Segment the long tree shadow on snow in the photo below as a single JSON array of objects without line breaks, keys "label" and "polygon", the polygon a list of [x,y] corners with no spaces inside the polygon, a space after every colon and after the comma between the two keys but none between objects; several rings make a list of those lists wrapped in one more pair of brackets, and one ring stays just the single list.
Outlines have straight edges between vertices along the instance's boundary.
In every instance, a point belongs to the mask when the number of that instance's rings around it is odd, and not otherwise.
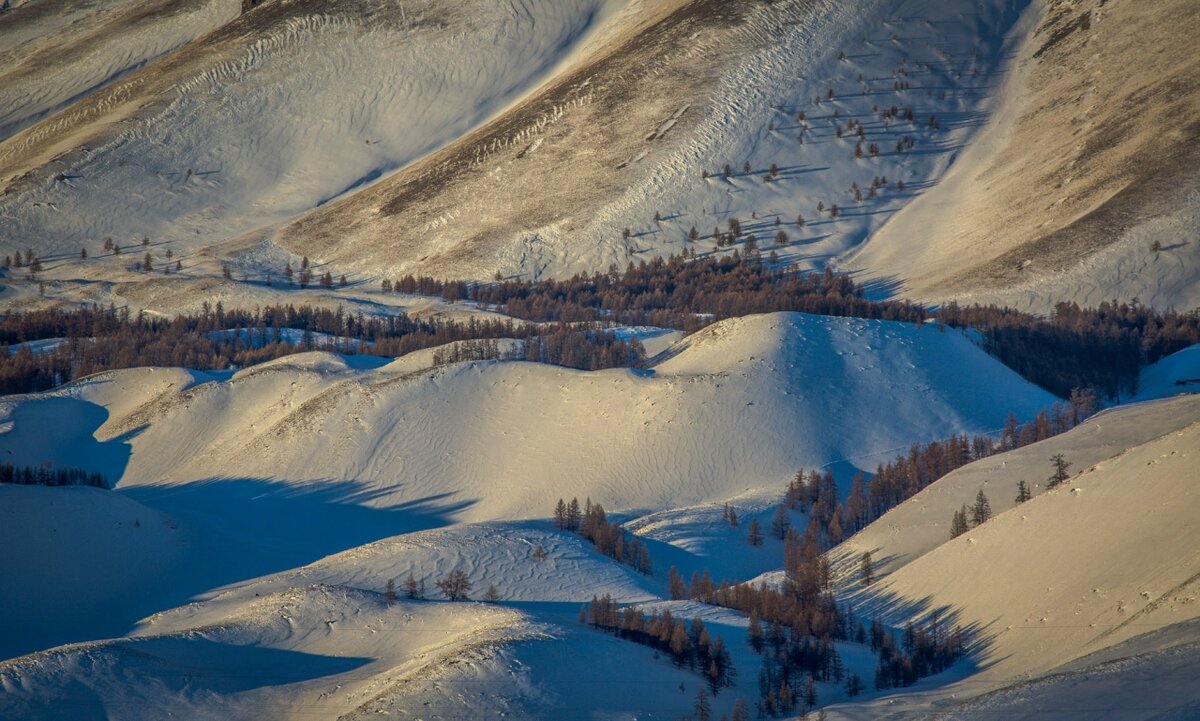
[{"label": "long tree shadow on snow", "polygon": [[966,622],[961,609],[943,604],[935,604],[931,595],[916,599],[902,597],[883,588],[884,584],[877,580],[869,585],[858,583],[844,583],[835,593],[839,605],[853,612],[855,619],[862,622],[869,628],[872,619],[878,619],[901,635],[894,640],[902,642],[902,630],[910,622],[915,629],[924,629],[928,634],[935,624],[942,638],[957,629],[962,635],[964,657],[951,669],[919,681],[920,686],[940,685],[983,670],[1002,660],[993,656],[994,639],[998,629],[993,628],[998,619],[988,622]]},{"label": "long tree shadow on snow", "polygon": [[389,505],[381,503],[394,489],[352,480],[319,480],[300,483],[261,479],[215,479],[190,482],[128,487],[117,491],[176,520],[191,540],[199,532],[205,557],[216,559],[212,587],[306,564],[326,556],[390,536],[442,527],[450,523],[452,516],[471,506],[475,501],[453,501],[445,494]]}]

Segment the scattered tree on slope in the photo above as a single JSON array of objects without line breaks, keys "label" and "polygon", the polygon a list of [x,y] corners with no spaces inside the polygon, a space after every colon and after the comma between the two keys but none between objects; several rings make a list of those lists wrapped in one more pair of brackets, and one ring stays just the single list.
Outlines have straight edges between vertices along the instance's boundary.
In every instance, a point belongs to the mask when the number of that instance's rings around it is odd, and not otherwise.
[{"label": "scattered tree on slope", "polygon": [[452,571],[444,578],[436,582],[436,584],[450,601],[459,601],[467,599],[467,595],[472,588],[472,584],[463,570],[456,570]]}]

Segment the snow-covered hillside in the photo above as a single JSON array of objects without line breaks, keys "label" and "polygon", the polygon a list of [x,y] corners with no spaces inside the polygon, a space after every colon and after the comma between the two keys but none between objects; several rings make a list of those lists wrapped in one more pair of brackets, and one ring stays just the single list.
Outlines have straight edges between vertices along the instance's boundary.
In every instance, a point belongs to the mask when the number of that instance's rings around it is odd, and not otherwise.
[{"label": "snow-covered hillside", "polygon": [[[831,721],[1010,718],[1200,719],[1200,345],[1143,367],[1137,388],[1085,421],[983,349],[1057,388],[1089,385],[1103,352],[1083,358],[1088,322],[951,329],[937,319],[920,324],[745,309],[792,308],[910,318],[931,312],[878,299],[1002,302],[1033,311],[1118,297],[1181,310],[1200,304],[1200,136],[1190,112],[1200,94],[1200,7],[1187,0],[29,0],[0,0],[0,260],[0,377],[9,389],[53,388],[0,398],[0,720],[495,719],[641,721],[792,716],[817,709]],[[393,358],[365,355],[416,339],[536,334],[547,344],[604,328],[647,351],[638,366],[588,371],[525,361],[528,340],[462,341]],[[1196,341],[1191,319],[1161,316],[1103,339],[1130,386],[1136,355]],[[1050,409],[1053,420],[996,454],[978,437],[967,465],[942,438],[991,434]],[[285,339],[353,340],[291,355],[248,328],[278,327]],[[129,366],[54,385],[86,368],[120,368],[152,357],[214,370]],[[101,473],[113,487],[21,485],[76,477]],[[209,359],[205,343],[235,336],[254,347]],[[492,282],[494,286],[441,285],[403,274]],[[21,313],[96,303],[95,314]],[[394,337],[412,318],[427,335]],[[530,287],[504,280],[571,279]],[[230,309],[257,309],[243,327]]]},{"label": "snow-covered hillside", "polygon": [[[106,236],[127,247],[145,237],[171,248],[185,262],[202,247],[284,220],[401,167],[464,134],[534,87],[575,49],[615,3],[594,0],[450,3],[439,0],[331,4],[309,1],[264,4],[208,36],[128,76],[0,145],[0,175],[8,185],[0,211],[8,219],[0,238],[9,251],[35,246],[41,257],[77,257],[82,246],[99,255],[99,244]],[[73,273],[111,273],[122,266],[118,258],[109,270],[86,265]],[[28,80],[43,89],[49,80],[39,73]],[[205,18],[218,19],[217,11],[204,11]],[[124,41],[139,42],[132,29]],[[79,77],[64,66],[65,77]]]},{"label": "snow-covered hillside", "polygon": [[[114,279],[132,286],[169,284],[175,297],[196,295],[228,265],[236,277],[261,283],[299,255],[364,283],[408,272],[470,278],[600,271],[648,256],[717,249],[711,235],[732,220],[791,263],[859,272],[882,294],[1005,303],[1041,312],[1066,298],[1090,305],[1114,297],[1185,309],[1197,305],[1194,126],[1176,122],[1198,97],[1194,55],[1171,52],[1195,34],[1200,17],[1186,0],[1161,3],[1149,14],[1136,2],[989,0],[832,0],[627,2],[620,0],[323,3],[310,0],[266,3],[228,23],[232,2],[173,4],[170,10],[114,1],[95,19],[73,3],[58,17],[39,2],[17,10],[7,41],[11,128],[48,116],[0,144],[0,250],[33,249],[49,263],[41,278],[56,301],[108,299]],[[135,273],[126,257],[98,252],[107,238],[127,249],[147,238],[155,269],[181,259],[183,272],[168,279]],[[39,303],[41,286],[17,280],[6,291],[8,299]],[[143,63],[218,25],[218,30],[141,67]],[[1067,119],[1052,109],[1086,99]]]},{"label": "snow-covered hillside", "polygon": [[1042,492],[1054,470],[1049,458],[1061,452],[1072,465],[1071,472],[1076,473],[1119,455],[1131,447],[1143,444],[1182,428],[1200,418],[1200,396],[1190,395],[1171,400],[1134,404],[1103,412],[1068,433],[1000,455],[985,458],[953,471],[842,544],[835,553],[849,581],[853,581],[859,556],[866,551],[887,550],[876,562],[880,573],[885,575],[904,566],[948,541],[953,513],[964,505],[970,507],[981,488],[988,497],[993,511],[999,513],[1014,507],[1018,481],[1024,480],[1034,494]]},{"label": "snow-covered hillside", "polygon": [[[975,679],[993,681],[1043,672],[1139,635],[1197,618],[1200,589],[1196,481],[1200,476],[1200,397],[1192,396],[1114,408],[1061,436],[972,464],[948,475],[878,520],[838,549],[844,594],[864,612],[882,608],[899,622],[938,610],[975,631],[983,674]],[[979,488],[987,494],[996,517],[951,540],[950,517],[961,505],[971,505]],[[864,550],[879,555],[884,572],[879,583],[863,588],[852,564]],[[1045,489],[1052,455],[1060,453],[1071,463],[1072,478],[1057,488]],[[1015,504],[1018,479],[1034,486],[1032,500]],[[1163,645],[1195,638],[1191,630],[1180,637],[1164,636]]]},{"label": "snow-covered hillside", "polygon": [[155,0],[151,2],[84,2],[77,0],[36,3],[0,19],[0,142],[46,116],[64,109],[146,63],[217,28],[236,17],[240,7],[238,0]]},{"label": "snow-covered hillside", "polygon": [[1194,122],[1177,122],[1200,103],[1200,54],[1183,51],[1200,31],[1200,12],[1190,0],[1171,0],[1149,4],[1135,0],[1072,0],[1034,4],[1037,17],[1030,17],[991,116],[976,141],[962,150],[942,182],[900,212],[872,238],[848,266],[900,282],[908,296],[934,301],[954,298],[1048,312],[1061,300],[1090,306],[1116,298],[1183,310],[1200,306],[1200,195],[1196,191],[1200,171],[1199,130]]},{"label": "snow-covered hillside", "polygon": [[[372,505],[370,498],[328,496],[320,514],[306,514],[299,483],[286,492],[260,486],[207,501],[184,483],[168,482],[157,487],[133,484],[113,492],[69,488],[67,493],[107,500],[142,520],[107,533],[168,535],[126,552],[157,579],[121,585],[122,563],[109,560],[88,572],[117,578],[106,590],[146,600],[168,585],[180,591],[199,577],[214,585],[197,601],[127,622],[118,639],[66,646],[0,664],[0,711],[10,718],[48,719],[70,706],[82,717],[158,718],[167,713],[197,718],[296,718],[319,712],[361,719],[381,713],[467,714],[484,712],[550,719],[594,712],[658,719],[674,718],[688,710],[700,678],[646,649],[577,624],[578,604],[599,592],[689,618],[697,613],[732,645],[742,678],[713,702],[725,714],[736,697],[752,697],[757,659],[744,642],[745,617],[691,602],[657,602],[666,595],[662,565],[717,548],[689,545],[689,537],[718,535],[722,524],[698,509],[653,514],[631,528],[649,540],[659,570],[649,578],[604,558],[576,536],[552,530],[543,520],[457,524],[415,532],[412,516],[380,521],[335,508],[339,503]],[[1090,468],[1064,485],[1011,510],[995,493],[997,517],[954,542],[947,537],[884,575],[868,592],[847,579],[838,594],[867,614],[883,603],[894,620],[934,607],[976,630],[978,674],[959,669],[914,691],[831,708],[829,718],[899,718],[936,711],[954,719],[1014,702],[1039,713],[1127,681],[1128,693],[1111,701],[1135,714],[1157,692],[1159,709],[1175,709],[1188,698],[1179,685],[1193,652],[1184,647],[1195,612],[1188,573],[1195,563],[1194,550],[1170,540],[1196,536],[1192,492],[1200,399],[1191,396],[1111,410],[1063,436],[996,457],[990,491],[1047,452],[1062,451]],[[711,374],[727,383],[755,361],[716,352],[729,327],[719,330],[676,355],[676,377]],[[376,539],[301,561],[283,554],[306,535],[347,536],[347,523],[364,527]],[[499,604],[444,604],[431,582],[457,568],[474,582],[473,598],[494,584]],[[226,574],[223,589],[201,556],[225,565],[265,551],[284,561],[278,572],[240,578]],[[401,584],[409,573],[428,582],[433,601],[401,601],[390,607],[381,592],[390,578]],[[956,506],[940,494],[945,478],[851,540],[858,543],[903,510]],[[103,628],[88,612],[91,594],[70,598],[71,588],[57,584],[51,604]],[[128,382],[109,397],[115,429],[140,418],[146,406],[115,400],[132,389]],[[116,510],[73,532],[67,549],[99,543]],[[868,675],[873,659],[847,647],[844,662]],[[35,520],[22,530],[43,546],[56,541]],[[338,373],[337,358],[313,355],[303,365]],[[65,551],[56,567],[69,578],[80,559]],[[6,503],[26,492],[55,493],[64,489],[9,488]],[[730,543],[754,554],[742,539],[727,538],[721,554],[737,556]],[[93,399],[100,400],[114,376],[94,380]],[[846,698],[836,686],[821,684],[822,700]],[[297,379],[298,371],[281,364],[265,372]],[[1057,674],[1026,684],[1023,674],[1053,669]],[[732,499],[749,516],[756,507],[752,496]],[[184,560],[155,556],[166,541]],[[158,391],[185,378],[177,373],[157,382]],[[29,584],[9,562],[4,577]],[[1152,514],[1127,511],[1155,498]],[[898,539],[886,538],[878,552],[885,558]],[[174,538],[199,540],[191,550]]]},{"label": "snow-covered hillside", "polygon": [[[719,498],[747,489],[784,483],[797,467],[841,462],[866,469],[915,440],[999,429],[1010,410],[1027,419],[1055,399],[1019,378],[956,332],[904,324],[783,313],[726,320],[690,337],[648,372],[619,369],[589,373],[529,363],[476,363],[414,372],[407,360],[364,370],[325,352],[292,356],[241,371],[225,382],[206,382],[203,374],[145,370],[108,372],[46,395],[8,401],[13,426],[2,443],[14,462],[36,465],[46,461],[99,469],[129,488],[227,477],[279,481],[342,479],[383,494],[387,503],[435,498],[465,504],[458,517],[477,520],[545,516],[545,488],[566,495],[587,495],[614,508],[662,507]],[[52,440],[44,431],[69,403],[80,421]],[[94,434],[91,459],[80,451]]]},{"label": "snow-covered hillside", "polygon": [[[300,354],[246,369],[225,380],[182,370],[142,369],[100,374],[47,394],[7,398],[0,447],[9,463],[97,469],[119,483],[117,492],[173,519],[180,543],[191,550],[191,574],[165,596],[177,602],[218,585],[283,570],[384,537],[461,522],[549,517],[556,497],[590,497],[612,511],[658,510],[758,493],[779,494],[797,468],[832,465],[846,481],[854,468],[870,469],[914,441],[998,429],[1011,410],[1026,419],[1055,400],[988,357],[959,333],[906,324],[788,314],[770,314],[725,321],[689,338],[651,371],[612,370],[591,373],[521,362],[486,362],[427,369],[407,358],[385,365],[320,353]],[[124,624],[141,617],[131,608]]]},{"label": "snow-covered hillside", "polygon": [[734,218],[765,247],[784,232],[783,259],[816,268],[859,246],[892,215],[936,182],[993,108],[992,93],[1025,3],[1013,0],[780,2],[622,3],[615,0],[457,4],[428,0],[393,4],[268,3],[0,145],[0,175],[9,179],[0,212],[12,220],[0,240],[11,251],[32,247],[53,262],[43,276],[57,300],[104,297],[113,278],[139,285],[168,283],[129,272],[127,258],[97,252],[106,237],[126,248],[148,237],[155,266],[160,269],[168,252],[185,267],[169,281],[175,296],[199,292],[200,277],[220,275],[223,263],[259,282],[299,254],[355,279],[372,280],[410,271],[465,278],[603,270],[648,255],[713,248],[711,233]]},{"label": "snow-covered hillside", "polygon": [[[712,248],[711,233],[735,217],[767,247],[782,229],[791,245],[781,251],[786,260],[817,266],[860,243],[898,209],[935,182],[989,111],[990,86],[1003,64],[1005,37],[1024,4],[1016,2],[822,2],[663,4],[679,8],[623,43],[609,42],[578,71],[556,81],[500,119],[418,165],[285,227],[277,237],[284,247],[367,273],[421,271],[442,275],[563,274],[603,269],[649,255]],[[861,157],[855,158],[859,135],[851,120],[862,127]],[[686,240],[692,227],[704,237],[698,244]],[[896,148],[907,137],[916,145]],[[391,252],[397,241],[407,252]]]}]

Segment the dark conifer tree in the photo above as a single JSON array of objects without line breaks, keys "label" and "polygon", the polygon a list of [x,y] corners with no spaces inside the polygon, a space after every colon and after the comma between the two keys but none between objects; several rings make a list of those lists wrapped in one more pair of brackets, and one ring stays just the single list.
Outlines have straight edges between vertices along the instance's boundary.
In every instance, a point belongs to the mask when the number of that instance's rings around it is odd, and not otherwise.
[{"label": "dark conifer tree", "polygon": [[554,511],[554,520],[556,528],[560,530],[567,530],[567,505],[561,497],[557,502]]},{"label": "dark conifer tree", "polygon": [[973,525],[977,526],[983,524],[992,517],[992,512],[990,506],[989,500],[981,488],[978,492],[974,503],[971,510]]},{"label": "dark conifer tree", "polygon": [[447,576],[440,580],[436,584],[450,601],[458,601],[466,599],[472,585],[465,573],[461,570],[457,569],[450,572]]},{"label": "dark conifer tree", "polygon": [[955,512],[953,519],[950,533],[953,539],[967,532],[969,528],[966,505],[964,505],[960,510]]},{"label": "dark conifer tree", "polygon": [[1053,464],[1054,470],[1047,482],[1047,488],[1054,488],[1066,481],[1070,477],[1068,470],[1071,464],[1065,458],[1063,454],[1059,453],[1051,457],[1051,463]]},{"label": "dark conifer tree", "polygon": [[761,546],[764,540],[757,518],[752,518],[748,532],[747,539],[752,546]]},{"label": "dark conifer tree", "polygon": [[681,600],[687,597],[688,593],[687,587],[683,579],[676,566],[672,565],[669,570],[668,575],[668,592],[672,600]]},{"label": "dark conifer tree", "polygon": [[1015,499],[1016,503],[1022,503],[1031,499],[1031,495],[1028,486],[1023,479],[1018,482],[1018,491]]},{"label": "dark conifer tree", "polygon": [[773,535],[782,540],[785,536],[790,525],[787,503],[781,503],[776,509],[773,516],[771,526]]}]

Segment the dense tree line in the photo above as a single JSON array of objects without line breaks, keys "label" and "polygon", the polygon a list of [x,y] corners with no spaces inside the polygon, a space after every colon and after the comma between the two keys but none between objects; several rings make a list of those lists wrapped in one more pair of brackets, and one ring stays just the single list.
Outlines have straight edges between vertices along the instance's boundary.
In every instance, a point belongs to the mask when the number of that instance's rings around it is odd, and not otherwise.
[{"label": "dense tree line", "polygon": [[952,303],[938,310],[939,321],[957,327],[975,327],[983,333],[985,349],[1020,374],[1063,398],[1074,388],[1092,388],[1109,398],[1134,391],[1141,368],[1183,348],[1200,342],[1200,312],[1157,311],[1137,302],[1121,303],[1104,301],[1096,308],[1081,308],[1075,303],[1059,302],[1049,320],[995,306],[960,307]]},{"label": "dense tree line", "polygon": [[592,601],[580,610],[580,621],[588,621],[596,628],[611,631],[619,637],[652,647],[668,655],[677,666],[690,668],[704,675],[712,694],[717,695],[721,689],[732,685],[736,675],[729,651],[720,635],[712,636],[700,618],[693,618],[690,623],[674,617],[668,609],[653,612],[648,617],[635,607],[622,608],[608,593],[601,597],[593,596]]},{"label": "dense tree line", "polygon": [[1140,368],[1200,340],[1200,312],[1160,312],[1138,303],[1104,302],[1096,309],[1084,309],[1073,303],[1060,303],[1048,319],[998,306],[961,306],[951,303],[934,311],[909,302],[868,300],[864,287],[841,274],[804,272],[765,261],[756,251],[698,258],[691,253],[629,264],[625,270],[546,281],[510,280],[479,284],[407,276],[385,287],[398,291],[474,300],[518,318],[540,321],[585,321],[608,320],[631,325],[651,325],[693,331],[717,320],[759,312],[798,311],[824,315],[920,322],[936,317],[940,325],[980,330],[985,349],[1024,377],[1063,398],[1074,388],[1092,388],[1109,399],[1134,389]]},{"label": "dense tree line", "polygon": [[608,273],[579,274],[569,279],[540,281],[510,280],[479,284],[406,276],[384,287],[400,292],[468,299],[495,308],[511,316],[536,321],[613,321],[628,325],[649,325],[694,331],[716,320],[762,312],[797,311],[819,314],[920,322],[929,317],[926,309],[908,302],[866,300],[864,289],[845,275],[800,272],[766,263],[756,252],[743,256],[736,252],[722,257],[695,257],[689,253],[628,265],[623,273],[611,268]]},{"label": "dense tree line", "polygon": [[554,510],[554,521],[558,529],[578,533],[593,544],[598,551],[645,574],[652,574],[652,564],[646,544],[639,538],[631,535],[615,520],[610,522],[601,504],[593,504],[588,498],[582,510],[576,497],[568,503],[559,498]]},{"label": "dense tree line", "polygon": [[[803,272],[765,260],[756,250],[697,258],[693,252],[628,265],[625,270],[544,281],[508,280],[482,284],[408,276],[382,284],[385,290],[473,300],[521,319],[559,325],[548,330],[537,325],[496,319],[461,321],[414,319],[404,314],[372,318],[337,310],[287,305],[249,311],[204,307],[199,313],[167,318],[96,308],[12,313],[0,319],[0,344],[65,337],[72,342],[40,355],[23,348],[0,359],[0,393],[42,390],[95,371],[142,365],[168,365],[207,369],[247,365],[315,347],[392,356],[456,341],[507,337],[527,340],[526,359],[584,369],[637,365],[643,359],[639,342],[619,339],[603,326],[614,324],[666,326],[691,332],[720,319],[760,312],[798,311],[824,315],[920,322],[936,317],[940,325],[978,328],[986,350],[1028,379],[1063,397],[1074,388],[1091,388],[1109,398],[1134,389],[1140,368],[1200,340],[1200,312],[1159,312],[1137,303],[1103,303],[1093,310],[1062,302],[1049,319],[994,306],[961,307],[952,303],[934,311],[909,302],[868,300],[865,288],[843,275]],[[305,331],[298,343],[281,333],[284,328]],[[318,334],[337,339],[317,342]],[[226,337],[218,332],[239,330]]]},{"label": "dense tree line", "polygon": [[62,486],[87,486],[101,488],[109,488],[109,482],[103,474],[75,468],[59,468],[20,466],[4,463],[0,467],[0,483],[21,485]]},{"label": "dense tree line", "polygon": [[[54,348],[36,354],[26,345],[0,354],[0,394],[41,391],[99,371],[142,366],[177,366],[203,370],[243,367],[299,352],[317,349],[395,357],[417,350],[459,341],[513,338],[526,340],[526,359],[587,370],[640,364],[644,353],[637,339],[623,340],[597,323],[545,326],[506,319],[471,319],[465,321],[417,319],[403,314],[373,318],[337,310],[288,305],[246,310],[225,310],[219,302],[214,308],[205,304],[199,313],[166,318],[121,309],[92,307],[14,313],[0,318],[0,343],[9,344],[48,338],[66,339]],[[474,344],[442,351],[435,360],[449,361],[455,355],[484,358],[502,356],[495,344]]]}]

